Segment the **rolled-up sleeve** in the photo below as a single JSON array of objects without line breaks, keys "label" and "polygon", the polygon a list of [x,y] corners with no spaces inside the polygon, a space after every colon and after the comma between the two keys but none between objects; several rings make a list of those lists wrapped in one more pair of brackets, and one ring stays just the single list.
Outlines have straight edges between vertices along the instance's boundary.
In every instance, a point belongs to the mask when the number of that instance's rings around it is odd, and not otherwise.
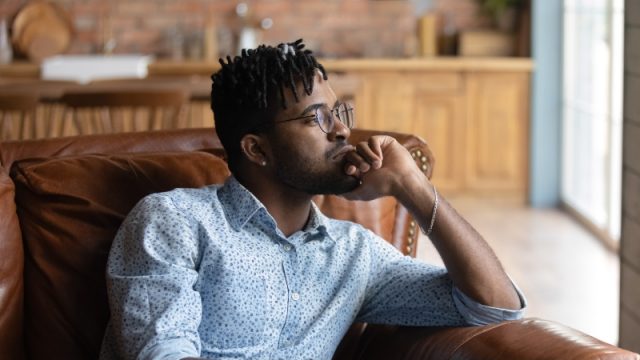
[{"label": "rolled-up sleeve", "polygon": [[506,309],[485,305],[477,302],[465,294],[455,286],[453,288],[453,297],[456,307],[468,325],[484,325],[504,321],[521,319],[524,315],[525,310],[527,306],[527,301],[523,294],[516,284],[511,282],[519,298],[521,306],[520,309]]},{"label": "rolled-up sleeve", "polygon": [[111,317],[107,333],[104,346],[113,347],[105,352],[123,359],[178,359],[190,356],[199,356],[201,347],[198,332],[202,310],[200,295],[196,289],[198,274],[196,270],[199,254],[196,229],[186,221],[170,199],[158,193],[144,199],[134,208],[121,227],[112,245],[107,268],[108,293]]}]

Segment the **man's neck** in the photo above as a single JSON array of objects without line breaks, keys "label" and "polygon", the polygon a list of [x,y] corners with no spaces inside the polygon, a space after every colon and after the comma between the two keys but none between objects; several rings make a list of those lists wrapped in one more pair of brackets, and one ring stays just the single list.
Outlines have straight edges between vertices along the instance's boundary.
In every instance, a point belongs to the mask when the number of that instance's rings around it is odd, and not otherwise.
[{"label": "man's neck", "polygon": [[252,181],[252,177],[236,179],[261,202],[276,222],[277,226],[284,235],[288,237],[294,233],[303,229],[309,220],[312,196],[297,190],[262,181],[258,182]]}]

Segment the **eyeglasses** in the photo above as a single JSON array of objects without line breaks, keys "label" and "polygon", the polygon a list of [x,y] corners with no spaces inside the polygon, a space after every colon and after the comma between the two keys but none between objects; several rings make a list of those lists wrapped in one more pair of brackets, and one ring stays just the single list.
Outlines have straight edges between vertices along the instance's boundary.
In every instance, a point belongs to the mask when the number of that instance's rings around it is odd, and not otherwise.
[{"label": "eyeglasses", "polygon": [[335,120],[336,118],[347,127],[352,130],[355,122],[354,113],[354,108],[346,103],[341,103],[332,110],[325,106],[322,106],[315,109],[314,114],[287,119],[274,122],[274,124],[282,123],[296,120],[307,119],[313,117],[315,121],[324,133],[330,133],[335,129]]}]

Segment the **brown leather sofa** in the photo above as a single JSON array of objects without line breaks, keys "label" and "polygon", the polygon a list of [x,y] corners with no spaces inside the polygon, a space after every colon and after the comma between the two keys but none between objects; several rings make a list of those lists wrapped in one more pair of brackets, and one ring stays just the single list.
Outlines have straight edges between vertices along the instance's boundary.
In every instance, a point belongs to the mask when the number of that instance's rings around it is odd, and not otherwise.
[{"label": "brown leather sofa", "polygon": [[[0,359],[91,359],[97,357],[104,329],[109,316],[104,277],[105,264],[111,241],[121,221],[136,202],[147,194],[179,187],[193,187],[223,181],[229,173],[224,161],[222,149],[213,129],[171,131],[88,136],[2,143],[0,149]],[[618,348],[556,323],[537,319],[526,319],[480,327],[452,328],[418,328],[356,324],[350,330],[336,352],[335,359],[640,359],[638,355]],[[328,215],[360,222],[391,242],[404,253],[415,255],[417,227],[405,210],[389,197],[370,202],[349,202],[338,197],[317,197],[317,202]],[[428,175],[431,171],[432,157],[422,140],[408,135],[394,134],[411,152],[418,163]],[[353,141],[369,136],[371,132],[353,130]]]}]

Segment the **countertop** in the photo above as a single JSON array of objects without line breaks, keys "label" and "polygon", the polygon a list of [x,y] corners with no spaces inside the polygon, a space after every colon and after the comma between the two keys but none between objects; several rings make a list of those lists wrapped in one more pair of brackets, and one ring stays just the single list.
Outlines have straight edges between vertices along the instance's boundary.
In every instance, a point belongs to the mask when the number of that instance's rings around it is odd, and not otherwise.
[{"label": "countertop", "polygon": [[[433,57],[431,58],[375,58],[331,59],[319,59],[320,63],[330,72],[413,71],[419,70],[427,71],[532,71],[534,67],[532,59],[512,57],[508,58],[462,57]],[[208,76],[221,67],[217,61],[174,61],[159,59],[149,65],[149,76],[167,76],[204,75]],[[39,65],[27,62],[15,62],[13,63],[0,65],[0,78],[38,78],[40,73]]]},{"label": "countertop", "polygon": [[[67,81],[45,81],[40,79],[40,68],[37,64],[26,62],[16,62],[9,64],[0,65],[0,92],[37,92],[43,101],[56,101],[65,91],[105,91],[125,89],[132,90],[140,88],[145,89],[153,88],[157,89],[182,87],[190,93],[192,99],[208,100],[211,87],[210,75],[221,67],[218,62],[194,61],[178,61],[158,60],[149,65],[149,74],[147,78],[98,81],[83,85]],[[356,74],[360,73],[393,72],[397,73],[408,72],[443,72],[447,71],[466,72],[532,72],[534,67],[533,62],[530,58],[486,58],[454,57],[435,57],[429,58],[394,59],[318,59],[328,72]]]}]

